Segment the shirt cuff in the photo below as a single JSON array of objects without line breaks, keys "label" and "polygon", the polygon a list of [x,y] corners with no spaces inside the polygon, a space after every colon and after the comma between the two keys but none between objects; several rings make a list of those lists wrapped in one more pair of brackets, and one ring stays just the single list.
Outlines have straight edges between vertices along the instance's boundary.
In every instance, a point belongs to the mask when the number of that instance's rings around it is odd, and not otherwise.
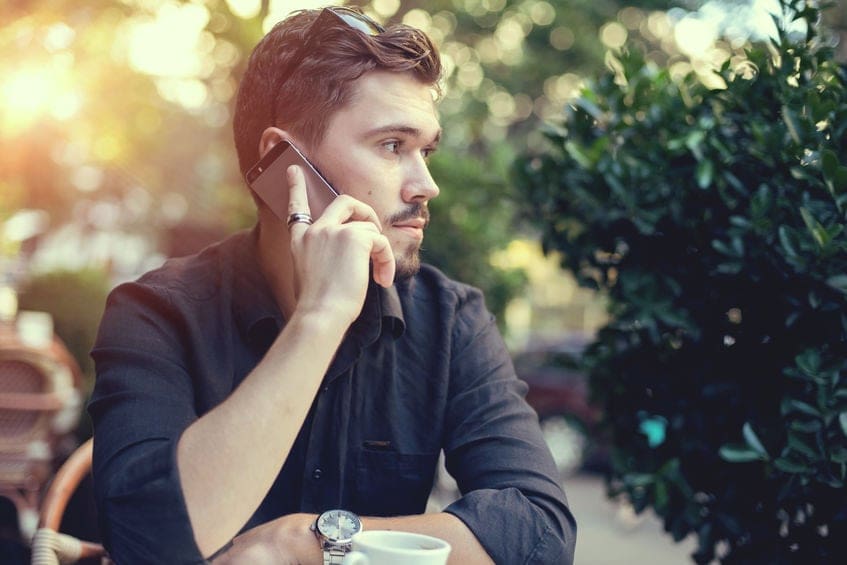
[{"label": "shirt cuff", "polygon": [[495,563],[550,564],[573,564],[574,538],[571,528],[566,527],[564,536],[572,539],[563,539],[549,523],[549,517],[532,503],[516,488],[501,489],[483,489],[470,492],[447,507],[444,511],[457,517],[470,529]]}]

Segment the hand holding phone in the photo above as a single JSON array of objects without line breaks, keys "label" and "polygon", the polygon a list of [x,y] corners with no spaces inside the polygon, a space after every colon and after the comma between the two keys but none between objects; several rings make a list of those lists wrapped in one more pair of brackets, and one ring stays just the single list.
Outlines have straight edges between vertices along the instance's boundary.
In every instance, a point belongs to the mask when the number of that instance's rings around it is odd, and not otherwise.
[{"label": "hand holding phone", "polygon": [[[334,275],[340,270],[350,276],[345,279],[337,279],[344,293],[355,290],[356,285],[349,282],[356,279],[355,272],[360,268],[366,281],[371,263],[375,282],[385,287],[392,286],[395,272],[395,259],[389,242],[380,232],[381,224],[374,210],[365,203],[350,198],[345,200],[344,205],[332,207],[332,216],[326,225],[341,225],[347,230],[353,230],[359,234],[356,238],[369,240],[369,257],[356,258],[356,252],[363,250],[363,245],[355,244],[355,251],[349,247],[352,241],[349,237],[335,238],[331,244],[321,243],[319,248],[305,249],[301,230],[296,230],[301,237],[292,237],[292,250],[303,259],[304,271],[312,274],[319,273],[329,264]],[[339,194],[294,145],[287,141],[279,141],[245,175],[248,185],[284,224],[290,213],[301,211],[288,206],[292,188],[289,183],[288,169],[292,165],[297,165],[303,175],[309,212],[316,221]],[[364,299],[365,285],[357,299],[360,308]],[[340,261],[349,261],[349,266],[342,266]]]},{"label": "hand holding phone", "polygon": [[337,197],[338,193],[321,174],[294,145],[287,141],[283,140],[272,147],[245,175],[248,185],[282,222],[286,222],[288,215],[287,205],[290,188],[288,183],[287,170],[290,165],[299,165],[305,177],[308,202],[312,218],[317,219],[328,205]]}]

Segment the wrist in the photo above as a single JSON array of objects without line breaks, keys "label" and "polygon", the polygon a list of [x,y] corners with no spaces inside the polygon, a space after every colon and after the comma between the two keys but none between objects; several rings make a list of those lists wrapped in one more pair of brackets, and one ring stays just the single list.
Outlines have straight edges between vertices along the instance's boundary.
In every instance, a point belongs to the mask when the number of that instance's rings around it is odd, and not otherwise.
[{"label": "wrist", "polygon": [[307,565],[322,565],[323,557],[319,542],[312,529],[317,516],[313,514],[298,513],[285,516],[281,519],[276,542],[278,546],[296,555],[299,563]]},{"label": "wrist", "polygon": [[298,304],[287,324],[294,326],[300,333],[318,335],[322,337],[343,337],[350,326],[355,319],[330,306],[310,306]]},{"label": "wrist", "polygon": [[303,320],[316,320],[323,329],[334,328],[340,328],[346,331],[357,317],[362,310],[362,304],[351,305],[342,299],[328,300],[310,301],[302,300],[298,302],[291,315],[292,321],[296,318]]}]

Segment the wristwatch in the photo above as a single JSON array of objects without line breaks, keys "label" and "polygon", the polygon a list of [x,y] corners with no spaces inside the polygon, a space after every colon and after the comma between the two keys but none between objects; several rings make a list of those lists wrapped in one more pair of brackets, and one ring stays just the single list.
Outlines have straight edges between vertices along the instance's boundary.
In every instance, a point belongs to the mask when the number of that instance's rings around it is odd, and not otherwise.
[{"label": "wristwatch", "polygon": [[312,529],[320,542],[323,553],[324,565],[340,565],[344,557],[352,548],[352,536],[362,530],[362,524],[360,518],[355,514],[349,511],[338,509],[333,509],[320,514],[312,526]]}]

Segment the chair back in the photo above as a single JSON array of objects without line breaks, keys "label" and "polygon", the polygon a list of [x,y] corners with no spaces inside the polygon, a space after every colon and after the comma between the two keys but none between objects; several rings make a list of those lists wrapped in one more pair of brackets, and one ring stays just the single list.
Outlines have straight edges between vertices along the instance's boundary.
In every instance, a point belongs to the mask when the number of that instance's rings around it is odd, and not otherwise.
[{"label": "chair back", "polygon": [[74,451],[57,472],[46,493],[40,512],[38,528],[33,539],[32,548],[32,565],[55,565],[75,562],[81,559],[100,558],[102,563],[111,563],[103,546],[99,544],[81,540],[59,532],[65,510],[71,497],[81,482],[91,472],[93,451],[93,441],[89,439]]},{"label": "chair back", "polygon": [[52,473],[62,440],[72,439],[72,433],[79,419],[81,410],[80,373],[78,366],[58,339],[43,347],[37,347],[24,343],[9,325],[0,324],[0,495],[10,499],[17,508],[21,532],[28,539],[34,531],[37,521],[38,510],[45,485]]}]

